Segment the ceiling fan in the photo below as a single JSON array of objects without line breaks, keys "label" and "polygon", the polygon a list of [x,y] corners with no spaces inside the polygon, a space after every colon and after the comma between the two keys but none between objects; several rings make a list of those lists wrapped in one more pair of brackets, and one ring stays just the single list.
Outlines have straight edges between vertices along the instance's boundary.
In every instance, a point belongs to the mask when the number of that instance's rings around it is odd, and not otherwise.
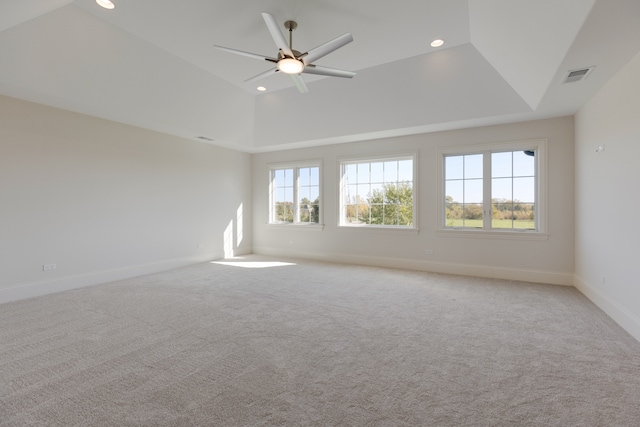
[{"label": "ceiling fan", "polygon": [[302,73],[336,77],[351,78],[355,76],[355,72],[319,66],[312,63],[317,60],[353,41],[351,33],[346,33],[332,40],[303,53],[292,48],[292,33],[297,27],[297,22],[289,20],[284,23],[285,28],[289,30],[289,45],[279,29],[275,18],[267,12],[261,14],[278,49],[277,57],[273,58],[216,45],[214,47],[221,50],[274,63],[275,67],[248,79],[244,82],[253,82],[279,72],[289,75],[293,82],[302,94],[309,91],[301,75]]}]

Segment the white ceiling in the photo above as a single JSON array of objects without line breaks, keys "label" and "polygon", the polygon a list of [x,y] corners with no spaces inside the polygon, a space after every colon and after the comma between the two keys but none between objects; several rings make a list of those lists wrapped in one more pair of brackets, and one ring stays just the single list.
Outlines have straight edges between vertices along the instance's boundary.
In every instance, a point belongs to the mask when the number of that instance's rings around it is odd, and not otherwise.
[{"label": "white ceiling", "polygon": [[[640,2],[636,0],[408,0],[396,3],[377,0],[181,0],[113,0],[117,7],[109,12],[90,0],[0,0],[0,94],[11,96],[189,138],[206,137],[223,146],[253,152],[343,142],[573,114],[640,50]],[[293,48],[304,52],[346,32],[352,32],[355,41],[319,60],[316,64],[358,72],[352,80],[303,75],[311,92],[301,95],[285,75],[274,75],[258,82],[269,90],[260,94],[255,83],[243,83],[246,79],[270,68],[268,63],[214,49],[214,44],[274,57],[277,51],[260,13],[269,11],[281,25],[291,18],[299,23],[293,35]],[[560,82],[568,70],[595,65],[587,80],[561,86]],[[430,48],[429,41],[441,37],[447,42],[443,48]]]}]

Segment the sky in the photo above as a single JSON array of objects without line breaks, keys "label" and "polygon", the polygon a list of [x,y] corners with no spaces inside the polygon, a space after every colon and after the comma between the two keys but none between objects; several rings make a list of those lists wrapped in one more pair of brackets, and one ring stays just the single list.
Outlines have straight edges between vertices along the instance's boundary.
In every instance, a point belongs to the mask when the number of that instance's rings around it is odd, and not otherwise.
[{"label": "sky", "polygon": [[[497,199],[516,200],[527,203],[535,203],[535,157],[527,155],[522,151],[491,153],[491,199]],[[445,157],[445,192],[447,196],[451,196],[454,201],[462,203],[481,203],[483,199],[483,154],[474,154],[472,155],[458,155]]]}]

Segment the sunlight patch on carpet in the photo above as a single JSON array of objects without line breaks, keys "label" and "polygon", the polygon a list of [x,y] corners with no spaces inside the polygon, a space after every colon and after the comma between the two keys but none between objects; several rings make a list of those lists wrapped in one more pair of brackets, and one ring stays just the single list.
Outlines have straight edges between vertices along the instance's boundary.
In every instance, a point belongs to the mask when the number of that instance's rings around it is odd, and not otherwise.
[{"label": "sunlight patch on carpet", "polygon": [[272,261],[213,261],[210,263],[221,265],[255,269],[262,268],[280,267],[287,266],[293,266],[297,264],[293,263]]}]

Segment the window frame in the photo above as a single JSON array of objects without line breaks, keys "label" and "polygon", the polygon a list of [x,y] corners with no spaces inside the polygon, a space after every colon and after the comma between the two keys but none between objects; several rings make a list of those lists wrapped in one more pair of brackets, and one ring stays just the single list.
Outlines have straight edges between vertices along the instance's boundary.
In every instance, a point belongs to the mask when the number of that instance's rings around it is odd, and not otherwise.
[{"label": "window frame", "polygon": [[[358,156],[342,157],[337,159],[337,193],[338,197],[337,210],[337,223],[338,229],[345,230],[373,230],[403,232],[416,232],[419,230],[418,225],[418,173],[419,169],[418,164],[418,152],[401,152],[399,153],[390,153],[371,156]],[[403,160],[412,160],[412,188],[413,192],[412,213],[413,224],[411,226],[384,224],[359,224],[345,223],[343,214],[344,210],[344,203],[343,190],[345,186],[345,166],[351,164],[370,163],[388,161],[400,161]]]},{"label": "window frame", "polygon": [[[450,147],[442,147],[438,149],[438,195],[437,207],[438,211],[436,233],[441,236],[482,237],[518,239],[547,240],[547,138],[536,139]],[[491,186],[492,182],[491,153],[517,151],[521,150],[536,150],[535,165],[535,229],[511,229],[491,228]],[[483,154],[483,228],[451,227],[446,227],[446,192],[445,161],[447,156],[464,155],[473,155]]]},{"label": "window frame", "polygon": [[[323,190],[323,174],[322,161],[318,159],[313,160],[297,161],[273,163],[268,164],[268,189],[269,193],[267,211],[267,225],[277,227],[287,227],[296,226],[306,228],[323,228],[324,224],[323,219],[323,207],[324,203]],[[274,222],[274,216],[275,190],[274,186],[275,170],[294,169],[294,187],[293,192],[294,218],[294,222]],[[300,169],[309,168],[318,167],[318,196],[319,200],[318,213],[318,222],[299,222],[300,212],[299,197],[300,181],[300,177],[299,173]]]}]

